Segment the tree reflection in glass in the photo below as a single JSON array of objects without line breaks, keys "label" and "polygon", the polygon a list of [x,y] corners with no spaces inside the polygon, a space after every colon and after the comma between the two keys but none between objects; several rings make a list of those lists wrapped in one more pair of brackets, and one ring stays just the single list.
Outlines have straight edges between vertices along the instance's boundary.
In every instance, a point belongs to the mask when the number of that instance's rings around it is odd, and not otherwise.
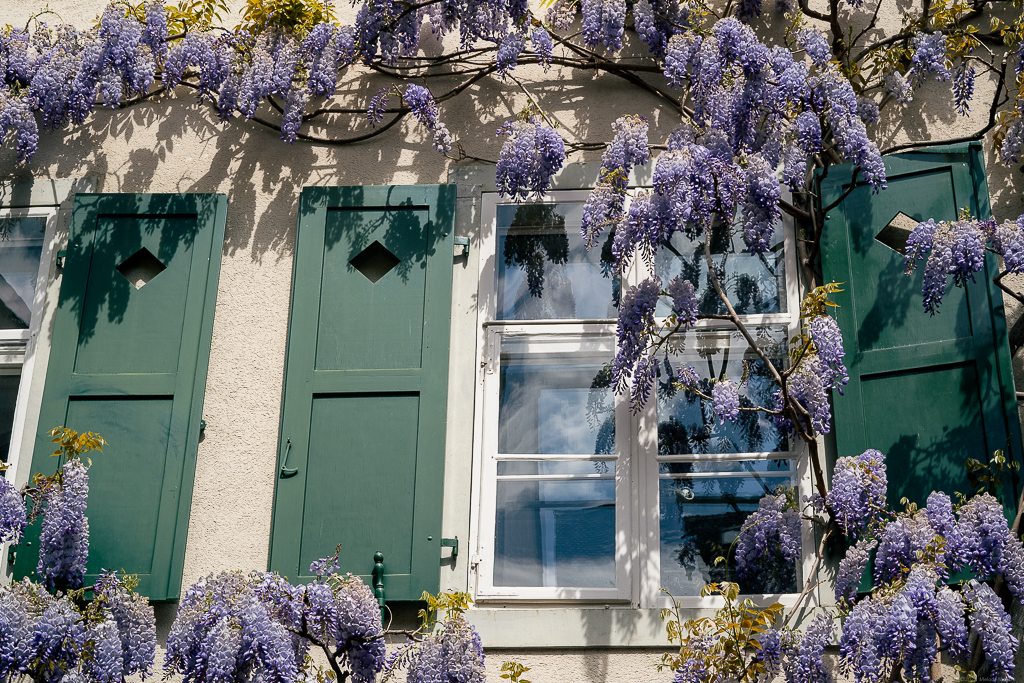
[{"label": "tree reflection in glass", "polygon": [[579,233],[582,216],[582,203],[566,203],[554,204],[498,205],[497,210],[497,256],[496,263],[497,319],[607,319],[617,317],[618,281],[613,274],[611,247],[613,235],[609,233],[601,249],[587,250]]},{"label": "tree reflection in glass", "polygon": [[[712,228],[710,242],[716,273],[737,313],[741,315],[786,312],[784,244],[782,230],[776,230],[770,250],[764,254],[752,254],[746,250],[741,231],[732,232],[728,226],[718,225]],[[665,283],[677,275],[692,282],[697,290],[698,310],[700,314],[721,314],[726,312],[724,304],[714,290],[706,260],[702,240],[691,240],[683,232],[676,232],[655,257],[655,272]],[[666,301],[660,301],[655,313],[660,317],[669,315],[671,309]]]},{"label": "tree reflection in glass", "polygon": [[[746,518],[757,509],[761,496],[796,485],[795,462],[787,459],[727,460],[660,462],[659,471],[661,555],[661,584],[675,595],[698,595],[704,583],[728,580],[740,583],[743,593],[784,593],[796,590],[796,565],[785,563],[766,568],[753,580],[743,580],[735,571],[731,546]],[[751,352],[742,336],[726,331],[708,331],[688,334],[675,340],[668,360],[658,377],[658,455],[663,459],[674,456],[782,453],[790,450],[787,437],[764,412],[741,411],[739,420],[723,424],[715,418],[712,402],[672,386],[670,371],[684,363],[695,366],[702,378],[698,390],[710,396],[714,380],[730,379],[740,387],[740,406],[771,405],[774,385],[765,365]],[[783,365],[786,331],[784,327],[763,327],[757,331],[760,344],[781,369]],[[728,557],[728,562],[716,565],[717,557]]]}]

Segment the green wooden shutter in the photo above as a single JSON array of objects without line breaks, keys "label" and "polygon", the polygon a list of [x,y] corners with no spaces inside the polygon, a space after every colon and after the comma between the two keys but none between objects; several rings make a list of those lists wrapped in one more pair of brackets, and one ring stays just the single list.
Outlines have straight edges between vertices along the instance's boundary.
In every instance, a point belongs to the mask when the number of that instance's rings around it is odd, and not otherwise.
[{"label": "green wooden shutter", "polygon": [[455,185],[305,188],[302,192],[295,261],[270,559],[270,568],[294,580],[308,580],[310,562],[330,554],[341,543],[340,568],[369,580],[375,551],[385,554],[387,600],[416,600],[424,590],[438,590],[450,319]]},{"label": "green wooden shutter", "polygon": [[[1001,292],[990,281],[998,271],[995,256],[988,254],[985,268],[967,288],[948,287],[938,314],[930,317],[922,308],[923,261],[913,276],[904,276],[904,257],[875,238],[900,211],[916,219],[953,220],[964,207],[975,217],[990,218],[989,200],[980,144],[973,144],[887,156],[888,189],[874,196],[867,185],[860,182],[848,197],[827,215],[821,252],[824,280],[846,283],[846,291],[836,296],[850,378],[842,396],[833,391],[838,456],[847,456],[874,447],[887,454],[890,503],[897,506],[904,495],[921,505],[932,490],[969,491],[964,462],[970,456],[984,462],[993,451],[1009,447],[1009,455],[1019,463],[1021,443]],[[823,204],[831,204],[849,188],[850,166],[833,168],[820,188]],[[1016,482],[1009,482],[1003,501],[1010,517],[1016,506]]]},{"label": "green wooden shutter", "polygon": [[[211,339],[227,203],[224,195],[197,194],[181,195],[78,194],[75,204],[31,471],[52,474],[58,462],[46,432],[57,425],[100,433],[110,444],[91,458],[89,503],[90,543],[87,584],[100,569],[119,569],[139,575],[139,592],[154,600],[175,599],[179,594]],[[14,575],[21,577],[34,572],[38,558],[38,523],[17,551]]]}]

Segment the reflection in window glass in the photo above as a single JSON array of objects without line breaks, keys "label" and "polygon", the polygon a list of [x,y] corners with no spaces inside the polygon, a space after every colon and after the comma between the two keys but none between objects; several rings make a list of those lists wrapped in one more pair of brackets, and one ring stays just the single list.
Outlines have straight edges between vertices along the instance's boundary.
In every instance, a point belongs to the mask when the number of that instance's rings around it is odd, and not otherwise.
[{"label": "reflection in window glass", "polygon": [[20,380],[20,374],[0,374],[0,461],[7,462],[13,426],[16,402]]},{"label": "reflection in window glass", "polygon": [[0,329],[27,329],[31,322],[31,312],[42,249],[46,219],[42,217],[2,217],[0,221],[0,231],[3,237],[0,241]]},{"label": "reflection in window glass", "polygon": [[[614,462],[585,462],[571,464],[568,469],[589,470],[588,477],[546,480],[543,475],[498,476],[497,488],[493,585],[498,586],[561,587],[599,587],[610,588],[615,586],[615,547]],[[534,469],[543,470],[543,466],[556,463],[532,463]],[[516,463],[517,468],[527,463]]]},{"label": "reflection in window glass", "polygon": [[574,454],[578,455],[613,454],[615,449],[614,398],[608,356],[579,353],[571,356],[517,353],[517,342],[503,341],[501,358],[498,439],[498,453]]},{"label": "reflection in window glass", "polygon": [[[777,225],[769,252],[762,254],[751,254],[746,249],[740,228],[730,235],[729,226],[719,225],[712,229],[711,250],[718,275],[737,313],[743,315],[787,312],[783,231]],[[658,251],[654,269],[665,284],[676,275],[689,280],[696,287],[700,314],[724,314],[727,310],[711,284],[702,239],[690,240],[683,232],[676,232],[666,247]],[[656,310],[658,317],[671,314],[671,304],[661,300]]]},{"label": "reflection in window glass", "polygon": [[[659,471],[661,569],[661,585],[675,596],[697,596],[705,583],[729,580],[740,583],[741,593],[749,594],[797,592],[797,567],[780,559],[776,564],[766,563],[759,567],[758,576],[751,580],[742,579],[737,574],[733,560],[734,542],[746,517],[757,510],[761,496],[797,485],[794,460],[768,461],[661,463]],[[715,558],[728,556],[728,564],[715,565]]]},{"label": "reflection in window glass", "polygon": [[[775,452],[788,450],[788,440],[784,432],[777,428],[771,417],[762,412],[741,411],[738,421],[722,424],[715,418],[712,401],[700,398],[684,390],[676,391],[663,367],[659,377],[657,394],[659,455]],[[702,379],[700,390],[710,397],[713,385],[711,378],[729,378],[739,386],[740,406],[772,406],[776,386],[763,362],[750,350],[745,340],[738,332],[713,332],[690,333],[683,337],[669,358],[673,368],[685,363],[693,365]],[[762,347],[770,358],[778,358],[777,367],[784,367],[786,333],[783,327],[767,327],[756,330]]]},{"label": "reflection in window glass", "polygon": [[497,205],[497,245],[496,264],[497,320],[551,319],[615,319],[618,281],[613,278],[612,238],[611,231],[607,231],[604,243],[588,251],[580,235],[583,203]]}]

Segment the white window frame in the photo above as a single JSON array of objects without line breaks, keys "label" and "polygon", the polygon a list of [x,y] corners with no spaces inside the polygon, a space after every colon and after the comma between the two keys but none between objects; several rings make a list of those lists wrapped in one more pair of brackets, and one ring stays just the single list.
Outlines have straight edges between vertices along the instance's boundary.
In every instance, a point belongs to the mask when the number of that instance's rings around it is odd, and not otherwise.
[{"label": "white window frame", "polygon": [[[639,562],[640,575],[639,602],[643,607],[672,608],[673,598],[683,608],[717,608],[725,605],[724,599],[718,596],[668,596],[661,589],[660,564],[660,464],[666,462],[718,462],[785,459],[795,461],[798,499],[813,492],[807,447],[794,436],[789,437],[789,451],[718,454],[659,455],[657,433],[657,400],[653,396],[633,419],[630,434],[636,434],[636,469],[642,470],[638,500],[642,502],[638,520],[640,527],[638,556],[647,560]],[[785,327],[787,341],[800,333],[799,307],[800,303],[795,227],[791,217],[784,214],[782,220],[786,313],[739,315],[748,329],[763,326]],[[805,519],[802,523],[802,547],[798,588],[812,571],[815,548],[813,523]],[[760,604],[780,603],[788,606],[795,603],[799,593],[789,594],[762,594],[749,596]],[[696,331],[735,331],[736,327],[727,321],[702,319],[691,328]],[[635,258],[630,286],[651,275],[643,259]],[[817,606],[815,592],[810,597],[811,606]],[[783,189],[784,200],[790,201],[788,189]]]},{"label": "white window frame", "polygon": [[[795,461],[799,498],[813,492],[806,446],[794,438],[786,452],[669,456],[657,455],[657,401],[652,398],[636,416],[629,412],[628,397],[616,396],[616,589],[498,587],[492,586],[496,489],[498,387],[500,379],[500,342],[502,337],[558,337],[577,338],[593,335],[608,335],[614,341],[616,320],[564,320],[514,321],[496,320],[497,294],[495,283],[498,204],[516,205],[495,193],[485,191],[481,194],[479,287],[477,303],[478,363],[474,418],[474,484],[471,498],[470,545],[474,552],[468,586],[478,602],[545,603],[629,602],[632,607],[651,609],[670,607],[673,600],[660,590],[660,560],[659,463],[674,461],[789,459]],[[784,215],[782,222],[786,278],[785,289],[787,312],[740,316],[748,326],[784,326],[788,339],[799,333],[799,286],[794,221]],[[804,521],[798,589],[813,569],[814,530],[810,521]],[[683,609],[717,608],[725,603],[721,597],[674,596]],[[538,202],[549,203],[585,200],[591,190],[554,190]],[[622,282],[623,291],[648,275],[642,259],[634,258]],[[795,603],[799,594],[749,596],[763,604],[777,601],[789,606]],[[701,320],[694,327],[698,330],[735,330],[729,321]],[[808,608],[818,607],[817,590],[810,591]],[[607,456],[585,456],[593,460],[608,460]],[[584,459],[572,455],[558,459]],[[502,454],[502,460],[515,458]]]},{"label": "white window frame", "polygon": [[[474,549],[477,555],[475,598],[478,602],[499,601],[575,601],[620,602],[629,601],[633,582],[630,538],[633,528],[630,502],[632,485],[631,458],[623,456],[624,436],[629,428],[629,406],[620,396],[615,397],[616,446],[614,455],[525,455],[503,454],[499,460],[615,461],[615,588],[575,587],[505,587],[493,585],[493,568],[498,439],[496,425],[500,380],[500,345],[502,337],[545,340],[545,351],[570,354],[581,346],[606,347],[609,361],[614,353],[615,320],[576,320],[552,319],[532,321],[496,320],[497,292],[493,286],[496,264],[493,257],[496,247],[496,207],[500,204],[516,205],[516,202],[502,200],[496,193],[485,193],[482,197],[484,224],[481,234],[480,283],[490,283],[490,287],[481,286],[478,302],[478,348],[483,350],[480,366],[480,380],[477,385],[477,418],[488,425],[482,429],[476,429],[475,470],[482,474],[475,483],[476,499],[473,509],[481,511],[473,520]],[[589,191],[578,190],[554,192],[539,203],[577,202],[585,200]]]},{"label": "white window frame", "polygon": [[[20,368],[20,380],[5,478],[18,488],[28,481],[37,437],[39,412],[45,385],[55,313],[58,303],[63,271],[54,263],[58,250],[66,247],[76,193],[95,192],[97,179],[90,177],[75,178],[18,180],[0,183],[0,216],[45,216],[47,220],[34,297],[32,319],[26,339],[10,341],[13,347],[7,354],[0,350],[0,365],[9,369]],[[0,581],[5,583],[11,580],[7,553],[0,552]]]},{"label": "white window frame", "polygon": [[[7,374],[17,371],[21,374],[16,402],[8,459],[9,468],[12,473],[18,473],[21,446],[27,425],[36,359],[46,306],[49,274],[57,240],[56,231],[58,206],[11,208],[0,209],[0,220],[11,218],[42,218],[46,221],[31,310],[31,318],[28,330],[0,330],[0,344],[5,345],[0,355],[0,368]],[[48,339],[44,343],[48,353]]]}]

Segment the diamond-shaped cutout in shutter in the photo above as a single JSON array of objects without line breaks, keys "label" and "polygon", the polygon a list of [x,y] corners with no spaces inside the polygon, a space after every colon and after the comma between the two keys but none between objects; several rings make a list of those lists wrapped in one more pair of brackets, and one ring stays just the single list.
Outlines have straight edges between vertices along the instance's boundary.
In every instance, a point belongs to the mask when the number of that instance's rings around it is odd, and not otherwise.
[{"label": "diamond-shaped cutout in shutter", "polygon": [[901,254],[905,254],[908,239],[910,235],[919,222],[903,212],[899,212],[875,237],[875,240],[895,251]]},{"label": "diamond-shaped cutout in shutter", "polygon": [[402,261],[378,241],[375,241],[350,260],[349,264],[357,270],[374,284]]},{"label": "diamond-shaped cutout in shutter", "polygon": [[140,289],[166,269],[165,265],[147,249],[143,247],[115,268],[128,280],[135,289]]}]

